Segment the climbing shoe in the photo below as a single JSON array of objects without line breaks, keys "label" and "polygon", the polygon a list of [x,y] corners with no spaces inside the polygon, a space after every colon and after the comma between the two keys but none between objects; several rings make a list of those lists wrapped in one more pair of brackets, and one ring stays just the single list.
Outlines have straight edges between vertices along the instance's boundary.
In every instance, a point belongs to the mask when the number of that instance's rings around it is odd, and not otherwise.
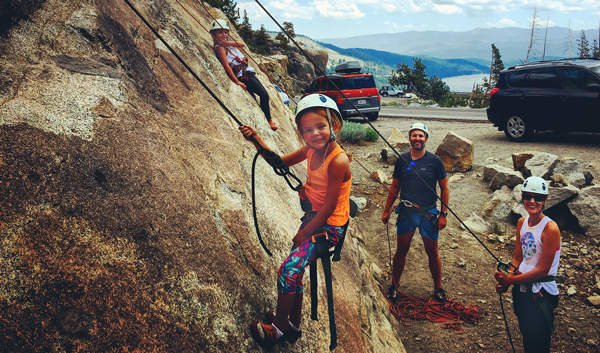
[{"label": "climbing shoe", "polygon": [[[284,336],[286,340],[290,343],[295,343],[298,339],[302,337],[302,330],[296,329],[292,327],[289,330],[284,332]],[[271,311],[270,311],[266,313],[267,321],[266,319],[267,324],[271,324],[274,322],[275,316],[275,312]],[[290,324],[291,326],[291,321]]]},{"label": "climbing shoe", "polygon": [[269,120],[268,122],[272,130],[276,131],[277,129],[278,131],[278,128],[272,120]]},{"label": "climbing shoe", "polygon": [[398,292],[396,287],[393,284],[389,287],[388,292],[388,298],[393,302],[395,302],[398,298]]},{"label": "climbing shoe", "polygon": [[278,336],[278,329],[273,325],[265,325],[255,321],[253,321],[250,326],[250,330],[253,338],[259,345],[265,348],[270,348],[281,342],[284,338],[284,335]]},{"label": "climbing shoe", "polygon": [[445,290],[441,288],[437,288],[434,292],[432,298],[433,296],[433,299],[441,303],[442,303],[448,302],[447,296]]}]

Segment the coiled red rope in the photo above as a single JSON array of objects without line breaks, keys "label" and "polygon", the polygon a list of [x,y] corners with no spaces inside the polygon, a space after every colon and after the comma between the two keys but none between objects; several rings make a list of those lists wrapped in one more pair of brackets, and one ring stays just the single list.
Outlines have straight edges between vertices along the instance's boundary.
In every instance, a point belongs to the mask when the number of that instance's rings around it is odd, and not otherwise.
[{"label": "coiled red rope", "polygon": [[387,300],[391,312],[404,326],[411,326],[415,325],[417,321],[428,320],[432,322],[441,323],[441,328],[448,329],[457,334],[461,334],[466,332],[462,325],[464,323],[475,324],[479,324],[482,320],[484,316],[480,307],[476,305],[469,304],[465,307],[461,302],[457,302],[452,299],[445,303],[441,303],[433,299],[425,299],[417,297],[413,297],[398,291],[397,300],[391,301],[384,289],[380,285],[380,289]]}]

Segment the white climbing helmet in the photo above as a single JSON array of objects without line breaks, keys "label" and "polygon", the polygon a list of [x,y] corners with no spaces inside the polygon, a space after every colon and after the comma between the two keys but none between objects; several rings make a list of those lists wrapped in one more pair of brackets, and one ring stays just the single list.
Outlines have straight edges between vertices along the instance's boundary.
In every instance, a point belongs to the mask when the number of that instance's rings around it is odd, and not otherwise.
[{"label": "white climbing helmet", "polygon": [[524,181],[523,185],[522,192],[526,192],[544,195],[548,195],[548,187],[547,183],[543,178],[535,176],[530,176]]},{"label": "white climbing helmet", "polygon": [[295,119],[299,129],[300,129],[299,118],[302,112],[308,109],[313,108],[325,108],[330,129],[331,135],[331,140],[335,140],[336,136],[335,132],[333,130],[333,122],[331,116],[330,109],[334,110],[338,115],[341,122],[341,114],[336,103],[332,99],[327,96],[318,93],[314,93],[306,96],[301,99],[298,103],[296,108],[296,112]]},{"label": "white climbing helmet", "polygon": [[228,32],[230,29],[228,22],[224,20],[220,19],[217,19],[212,22],[210,31],[212,32],[212,31],[220,29],[226,29]]},{"label": "white climbing helmet", "polygon": [[329,97],[322,94],[314,93],[316,94],[311,94],[306,96],[300,100],[296,108],[296,118],[305,110],[311,108],[320,107],[325,108],[332,109],[337,112],[339,116],[341,116],[336,103]]},{"label": "white climbing helmet", "polygon": [[412,131],[416,129],[424,132],[427,138],[429,137],[429,132],[427,127],[422,123],[415,123],[413,124],[412,124],[409,130],[409,138],[410,136]]}]

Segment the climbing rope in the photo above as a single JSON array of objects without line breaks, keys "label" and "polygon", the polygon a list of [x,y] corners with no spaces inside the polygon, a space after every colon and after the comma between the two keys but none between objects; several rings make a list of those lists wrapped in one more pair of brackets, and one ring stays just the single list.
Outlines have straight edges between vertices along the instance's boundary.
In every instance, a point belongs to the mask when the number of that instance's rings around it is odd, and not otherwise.
[{"label": "climbing rope", "polygon": [[480,307],[476,305],[469,304],[466,306],[461,303],[451,299],[447,302],[441,303],[433,299],[426,299],[410,296],[397,290],[397,299],[393,301],[387,296],[384,289],[380,286],[380,290],[387,300],[390,311],[404,326],[413,326],[418,321],[428,320],[435,323],[440,323],[442,328],[448,329],[457,334],[462,334],[466,332],[462,324],[466,323],[475,325],[481,323],[484,316]]},{"label": "climbing rope", "polygon": [[[178,60],[219,104],[238,125],[242,126],[243,124],[203,81],[192,69],[162,37],[154,28],[134,6],[129,0],[124,0],[125,2],[131,9],[153,33],[167,48]],[[272,165],[277,175],[283,176],[289,187],[296,191],[297,191],[302,187],[302,183],[294,174],[290,172],[289,167],[283,163],[279,163],[276,165]],[[257,157],[256,155],[252,167],[252,176],[253,180],[252,187],[252,196],[254,221],[258,239],[265,252],[270,256],[273,254],[269,251],[261,237],[256,215],[254,178],[255,168],[255,164]],[[271,160],[274,160],[272,155],[277,155],[271,151],[262,150],[256,153],[257,155],[261,153],[271,156]],[[260,146],[255,138],[251,137],[253,142]],[[298,184],[295,185],[291,184],[294,182]]]}]

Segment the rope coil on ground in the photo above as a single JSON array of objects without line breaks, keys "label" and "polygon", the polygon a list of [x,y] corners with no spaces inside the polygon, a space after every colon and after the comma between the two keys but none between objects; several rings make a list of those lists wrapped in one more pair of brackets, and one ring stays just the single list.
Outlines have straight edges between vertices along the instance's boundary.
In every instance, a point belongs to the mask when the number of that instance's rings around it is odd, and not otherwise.
[{"label": "rope coil on ground", "polygon": [[466,323],[475,325],[481,323],[484,316],[480,307],[476,305],[468,304],[466,306],[462,303],[451,300],[445,303],[441,303],[433,299],[426,299],[410,296],[399,291],[397,293],[397,299],[392,302],[384,289],[380,285],[380,289],[387,300],[390,311],[404,326],[411,326],[415,325],[417,321],[427,320],[437,323],[441,323],[441,328],[448,329],[457,334],[462,334],[466,332],[462,324]]}]

